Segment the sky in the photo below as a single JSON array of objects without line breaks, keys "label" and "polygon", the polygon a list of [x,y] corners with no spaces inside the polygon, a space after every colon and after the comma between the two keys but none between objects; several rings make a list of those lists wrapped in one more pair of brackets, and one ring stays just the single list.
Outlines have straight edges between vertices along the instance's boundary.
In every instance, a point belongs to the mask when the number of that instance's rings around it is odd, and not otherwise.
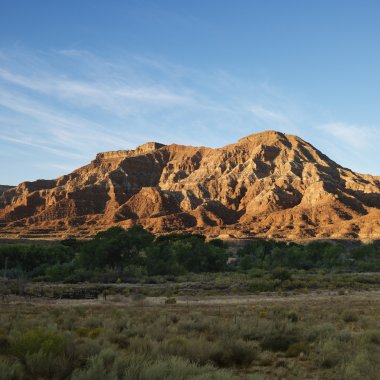
[{"label": "sky", "polygon": [[269,129],[297,135],[311,143],[341,165],[361,173],[380,174],[380,1],[324,0],[313,1],[291,0],[151,0],[100,1],[2,0],[0,10],[0,184],[15,185],[23,181],[58,177],[90,162],[98,152],[133,148],[148,141],[219,147],[232,143],[245,136]]}]

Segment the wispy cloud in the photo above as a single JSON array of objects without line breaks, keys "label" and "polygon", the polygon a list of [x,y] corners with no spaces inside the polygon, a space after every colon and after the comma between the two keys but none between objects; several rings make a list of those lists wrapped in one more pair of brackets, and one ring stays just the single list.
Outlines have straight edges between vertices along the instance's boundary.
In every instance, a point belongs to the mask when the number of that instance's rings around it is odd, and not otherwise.
[{"label": "wispy cloud", "polygon": [[[0,106],[7,108],[18,114],[26,115],[33,120],[40,122],[40,125],[36,131],[32,131],[30,126],[20,126],[21,134],[33,140],[42,133],[39,132],[43,131],[46,138],[50,133],[60,144],[75,147],[82,148],[86,146],[92,141],[101,141],[110,143],[118,146],[121,142],[117,135],[109,134],[106,128],[101,125],[79,116],[63,113],[51,106],[46,106],[36,101],[22,95],[9,93],[0,93]],[[54,143],[53,139],[50,143]]]},{"label": "wispy cloud", "polygon": [[[18,166],[14,171],[19,173],[20,180],[44,177],[43,165],[49,165],[50,172],[57,176],[88,162],[98,151],[132,148],[144,142],[154,140],[166,143],[177,143],[218,147],[231,143],[246,135],[266,129],[278,129],[287,133],[293,133],[313,142],[322,136],[319,148],[328,150],[330,145],[323,140],[336,144],[341,141],[358,150],[373,145],[373,141],[380,138],[376,128],[364,127],[342,123],[317,123],[315,116],[305,105],[267,83],[252,83],[242,80],[220,68],[207,72],[197,70],[158,58],[121,54],[117,57],[105,58],[84,50],[65,50],[57,52],[31,53],[25,51],[0,51],[0,144],[4,154],[4,147],[9,156],[16,155],[21,151],[29,152],[31,159],[39,152],[44,152],[43,162],[33,166],[40,169],[39,173]],[[0,165],[0,174],[5,175],[10,169],[3,161]]]},{"label": "wispy cloud", "polygon": [[46,151],[55,155],[62,156],[62,157],[78,159],[84,157],[80,155],[75,153],[70,152],[66,150],[50,147],[46,144],[37,143],[33,141],[31,141],[27,138],[16,138],[8,136],[0,136],[0,140],[6,141],[7,142],[14,143],[39,149],[40,150]]},{"label": "wispy cloud", "polygon": [[[0,57],[0,139],[3,151],[19,153],[20,147],[32,157],[42,151],[50,162],[54,162],[57,175],[63,174],[65,168],[79,166],[89,161],[98,151],[132,148],[144,142],[154,139],[168,143],[176,141],[176,135],[181,136],[181,128],[188,128],[189,116],[184,124],[181,114],[189,115],[197,110],[204,114],[211,105],[190,86],[178,79],[176,74],[164,70],[165,64],[158,63],[155,75],[151,73],[152,62],[146,65],[130,56],[125,59],[113,60],[103,59],[85,51],[67,51],[37,55],[22,51],[1,52]],[[182,139],[190,144],[196,144],[199,140],[195,131]],[[24,173],[20,170],[20,180],[30,178],[31,172]],[[0,165],[0,171],[4,176],[10,167]],[[70,166],[64,161],[71,160]],[[44,175],[36,174],[36,179]]]},{"label": "wispy cloud", "polygon": [[[253,124],[261,118],[271,119],[273,123],[287,120],[284,115],[280,116],[262,106],[256,105],[247,115],[248,104],[255,98],[257,104],[257,95],[253,93],[235,78],[222,70],[218,69],[211,73],[201,72],[162,60],[138,56],[128,56],[114,60],[104,59],[86,51],[76,50],[66,50],[50,54],[49,58],[29,56],[23,51],[21,60],[9,53],[6,59],[0,60],[0,105],[16,114],[31,118],[40,123],[39,129],[51,134],[53,142],[76,148],[89,148],[89,141],[98,142],[98,146],[108,141],[107,147],[113,144],[115,149],[121,145],[125,147],[141,139],[152,139],[152,135],[176,142],[176,135],[187,143],[204,144],[203,136],[210,135],[209,143],[214,146],[219,144],[212,137],[219,131],[225,131],[217,138],[223,142],[221,138],[231,132],[231,126],[242,134],[255,132],[253,128],[244,122],[251,114]],[[19,124],[19,128],[25,131],[25,127]],[[25,65],[15,64],[24,61]],[[62,64],[66,68],[62,72]]]},{"label": "wispy cloud", "polygon": [[250,111],[259,119],[265,122],[270,123],[278,123],[279,125],[284,124],[289,124],[290,120],[289,120],[288,116],[287,116],[280,112],[268,109],[260,105],[257,104],[250,107]]},{"label": "wispy cloud", "polygon": [[29,89],[44,94],[63,99],[69,99],[102,107],[108,107],[116,110],[122,106],[121,101],[128,100],[139,102],[152,102],[157,103],[162,106],[179,104],[194,103],[194,100],[187,94],[180,94],[167,89],[153,86],[149,87],[139,85],[129,86],[117,83],[113,84],[102,82],[87,82],[62,78],[58,78],[54,75],[41,74],[33,77],[19,75],[0,68],[0,77],[4,82]]},{"label": "wispy cloud", "polygon": [[46,164],[37,165],[43,168],[49,167],[51,168],[58,169],[62,171],[67,173],[71,172],[76,169],[77,169],[76,167],[68,165],[51,163],[44,163]]},{"label": "wispy cloud", "polygon": [[347,144],[349,147],[361,150],[365,149],[371,146],[380,139],[380,132],[379,128],[364,126],[359,126],[346,123],[342,122],[332,122],[324,124],[317,127],[325,133],[335,138],[340,140],[342,144]]},{"label": "wispy cloud", "polygon": [[375,126],[357,125],[340,121],[319,124],[315,128],[315,135],[314,140],[319,142],[322,149],[330,157],[340,164],[357,172],[368,173],[375,175],[379,175],[379,166],[378,141],[380,141],[380,128]]}]

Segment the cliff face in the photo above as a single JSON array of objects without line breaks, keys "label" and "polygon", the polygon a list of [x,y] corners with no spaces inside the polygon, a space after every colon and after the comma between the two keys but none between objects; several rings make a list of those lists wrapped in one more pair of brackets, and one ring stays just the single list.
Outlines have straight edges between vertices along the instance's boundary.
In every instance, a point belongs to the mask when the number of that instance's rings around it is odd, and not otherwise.
[{"label": "cliff face", "polygon": [[366,240],[380,238],[380,177],[357,174],[338,165],[308,143],[297,137],[273,131],[268,131],[246,137],[233,144],[218,149],[153,143],[147,143],[133,150],[99,153],[91,163],[55,180],[40,180],[33,182],[25,182],[0,194],[0,235],[19,237],[63,237],[68,235],[87,236],[115,224],[127,227],[137,222],[156,232],[182,231],[189,230],[216,236],[221,234],[239,237],[265,237],[291,239],[327,238],[360,239]]}]

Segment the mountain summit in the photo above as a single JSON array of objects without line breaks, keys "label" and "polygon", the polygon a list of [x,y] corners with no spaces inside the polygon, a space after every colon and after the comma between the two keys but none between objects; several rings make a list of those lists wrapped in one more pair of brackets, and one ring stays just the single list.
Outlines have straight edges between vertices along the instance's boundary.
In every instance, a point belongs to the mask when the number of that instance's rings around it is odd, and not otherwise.
[{"label": "mountain summit", "polygon": [[367,240],[380,238],[380,177],[358,174],[337,164],[301,138],[274,131],[267,131],[242,138],[236,143],[218,149],[177,145],[165,145],[154,142],[144,144],[133,150],[128,150],[99,153],[91,163],[57,179],[25,182],[0,194],[0,236],[9,237],[61,238],[69,235],[88,236],[112,225],[130,226],[136,222],[155,232],[188,231],[204,233],[210,236],[261,237],[287,239],[308,239],[319,238],[360,239]]}]

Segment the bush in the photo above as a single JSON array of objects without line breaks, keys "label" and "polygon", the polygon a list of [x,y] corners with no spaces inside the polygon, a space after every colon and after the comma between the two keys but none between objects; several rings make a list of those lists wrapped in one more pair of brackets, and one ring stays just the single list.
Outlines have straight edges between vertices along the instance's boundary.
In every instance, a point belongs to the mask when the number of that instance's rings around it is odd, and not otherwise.
[{"label": "bush", "polygon": [[348,363],[344,365],[342,373],[342,377],[346,379],[355,380],[361,380],[364,378],[367,380],[379,380],[379,374],[380,366],[377,357],[374,362],[370,357],[366,351],[360,352],[351,359]]},{"label": "bush", "polygon": [[379,345],[380,345],[380,331],[376,330],[368,331],[365,333],[365,337],[366,341],[372,344]]},{"label": "bush", "polygon": [[2,358],[0,358],[0,376],[1,380],[21,380],[23,377],[23,370],[21,364],[17,362],[13,362]]},{"label": "bush", "polygon": [[327,339],[333,335],[336,331],[336,330],[335,326],[329,323],[324,323],[319,325],[318,325],[311,328],[307,333],[307,338],[309,342],[311,342],[319,340],[323,340]]},{"label": "bush", "polygon": [[306,343],[304,342],[295,342],[297,343],[290,344],[286,352],[286,356],[289,357],[297,357],[302,353],[306,353],[308,349],[308,347]]},{"label": "bush", "polygon": [[125,276],[138,279],[143,277],[147,275],[147,272],[146,267],[145,267],[141,265],[129,265],[124,268],[123,272]]},{"label": "bush", "polygon": [[293,323],[298,322],[299,318],[298,314],[294,311],[292,311],[287,314],[288,321],[293,322]]},{"label": "bush", "polygon": [[27,370],[31,375],[31,379],[66,379],[68,375],[70,375],[73,369],[72,366],[72,362],[64,355],[55,356],[54,354],[50,354],[45,352],[43,350],[33,353],[27,353],[24,357],[23,361]]},{"label": "bush", "polygon": [[225,342],[219,346],[217,351],[212,354],[211,358],[214,363],[220,367],[237,367],[241,368],[248,367],[257,356],[257,350],[255,346],[251,343],[246,342],[242,340],[236,340],[231,342]]},{"label": "bush", "polygon": [[267,351],[265,351],[260,355],[259,360],[259,365],[262,366],[270,366],[272,365],[274,360],[273,358],[273,354]]},{"label": "bush", "polygon": [[123,355],[107,349],[90,359],[85,369],[76,370],[72,375],[71,380],[112,380],[118,379],[131,380],[163,380],[238,380],[238,378],[226,371],[222,370],[218,370],[208,364],[201,367],[185,359],[175,357],[152,359],[142,355]]},{"label": "bush", "polygon": [[297,342],[297,339],[292,335],[288,334],[284,334],[274,333],[273,335],[269,335],[265,337],[264,338],[261,342],[260,344],[263,350],[278,351],[287,351],[289,348],[289,346]]},{"label": "bush", "polygon": [[11,342],[10,351],[12,354],[18,357],[22,357],[28,354],[32,354],[40,352],[46,354],[57,356],[63,354],[66,346],[65,338],[63,334],[54,330],[47,330],[40,327],[28,331],[18,336]]},{"label": "bush", "polygon": [[330,369],[338,365],[342,359],[342,354],[344,347],[338,345],[334,339],[329,339],[329,340],[321,342],[315,355],[315,361],[319,367],[323,368]]},{"label": "bush", "polygon": [[273,269],[271,273],[272,278],[277,279],[283,282],[283,281],[290,280],[291,278],[291,272],[286,268],[280,267],[276,267],[278,268]]},{"label": "bush", "polygon": [[203,338],[194,338],[178,337],[174,337],[164,343],[163,349],[166,354],[172,356],[179,356],[194,363],[196,363],[200,365],[204,365],[214,359],[212,357],[217,350],[217,346],[213,343],[208,341]]},{"label": "bush", "polygon": [[73,369],[72,364],[74,358],[70,358],[68,355],[72,348],[69,351],[68,346],[71,342],[61,333],[55,330],[50,330],[37,327],[37,328],[29,330],[24,333],[20,334],[10,341],[10,345],[8,349],[9,354],[18,358],[24,364],[26,371],[30,374],[33,379],[45,378],[46,379],[63,379],[67,377]]},{"label": "bush", "polygon": [[[141,380],[202,380],[239,380],[230,373],[222,370],[217,370],[211,366],[207,365],[200,367],[186,360],[178,358],[170,358],[163,360],[163,359],[148,363],[141,370],[139,378]],[[130,377],[127,375],[125,380],[135,380],[135,377]]]},{"label": "bush", "polygon": [[347,323],[357,322],[358,320],[359,319],[357,314],[350,311],[348,311],[343,314],[343,321]]},{"label": "bush", "polygon": [[10,347],[10,343],[8,338],[4,336],[0,336],[0,354],[5,354],[9,348]]}]

